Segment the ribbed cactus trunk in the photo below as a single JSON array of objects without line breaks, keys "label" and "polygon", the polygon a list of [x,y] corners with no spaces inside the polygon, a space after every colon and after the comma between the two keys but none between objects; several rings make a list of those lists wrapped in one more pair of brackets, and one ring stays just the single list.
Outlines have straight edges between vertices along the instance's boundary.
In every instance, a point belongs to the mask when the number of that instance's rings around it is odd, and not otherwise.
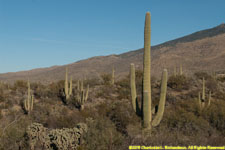
[{"label": "ribbed cactus trunk", "polygon": [[142,124],[144,128],[149,129],[153,126],[153,127],[158,125],[162,119],[164,111],[165,105],[167,86],[167,74],[168,74],[166,69],[164,69],[162,76],[161,90],[159,104],[157,113],[153,121],[152,120],[152,111],[151,104],[152,106],[151,97],[151,71],[150,73],[151,67],[151,52],[150,54],[151,49],[151,45],[150,43],[151,39],[150,14],[148,11],[146,14],[145,20],[144,41],[144,46],[143,67],[143,80],[142,101],[142,106],[140,110],[137,99],[137,97],[135,81],[135,68],[134,64],[131,64],[130,73],[130,84],[131,90],[132,106],[137,115],[142,117]]},{"label": "ribbed cactus trunk", "polygon": [[135,67],[133,63],[130,65],[130,81],[131,91],[132,105],[134,111],[136,112],[136,102],[137,96],[136,91],[135,76]]},{"label": "ribbed cactus trunk", "polygon": [[80,90],[83,91],[83,80],[81,80]]},{"label": "ribbed cactus trunk", "polygon": [[27,97],[28,95],[27,100],[28,98],[27,103],[27,107],[28,113],[30,111],[31,101],[30,100],[31,96],[30,91],[30,83],[28,79],[28,93]]},{"label": "ribbed cactus trunk", "polygon": [[65,79],[65,83],[64,87],[66,98],[67,100],[68,98],[68,92],[69,94],[68,89],[68,68],[66,68]]},{"label": "ribbed cactus trunk", "polygon": [[202,90],[202,100],[205,101],[205,80],[203,76],[202,85],[203,86],[202,88],[203,92]]},{"label": "ribbed cactus trunk", "polygon": [[89,89],[89,85],[87,85],[86,93],[85,97],[84,102],[86,102],[88,98]]},{"label": "ribbed cactus trunk", "polygon": [[144,59],[143,66],[144,70],[143,75],[143,89],[144,93],[143,104],[143,126],[150,129],[151,125],[152,116],[151,111],[151,74],[150,75],[151,66],[150,62],[151,56],[150,52],[151,46],[151,42],[150,44],[151,38],[151,25],[150,27],[151,21],[151,17],[149,12],[146,13],[145,21],[144,38]]},{"label": "ribbed cactus trunk", "polygon": [[167,85],[167,78],[168,74],[166,69],[165,68],[162,74],[161,84],[160,99],[159,104],[158,111],[153,121],[152,122],[152,126],[154,127],[158,125],[159,125],[159,124],[162,119],[164,112],[165,103],[166,99]]},{"label": "ribbed cactus trunk", "polygon": [[72,93],[72,86],[73,88],[72,80],[72,76],[70,79],[70,83],[69,94],[71,97]]},{"label": "ribbed cactus trunk", "polygon": [[[202,83],[202,97],[200,91],[199,94],[198,98],[200,110],[205,109],[203,108],[208,108],[210,106],[211,102],[211,91],[209,91],[208,98],[206,101],[206,90],[205,87],[206,89],[205,84],[205,80],[203,76]],[[207,100],[208,102],[207,106],[206,107],[206,102]]]},{"label": "ribbed cactus trunk", "polygon": [[28,86],[27,95],[27,99],[24,100],[24,106],[26,113],[30,114],[30,113],[33,109],[33,105],[34,97],[35,96],[31,95],[30,83],[28,79],[27,86]]},{"label": "ribbed cactus trunk", "polygon": [[211,103],[211,91],[209,91],[208,103],[207,107],[209,107]]},{"label": "ribbed cactus trunk", "polygon": [[202,105],[201,107],[202,103],[201,98],[201,93],[199,91],[198,95],[199,107],[201,111],[202,107]]}]

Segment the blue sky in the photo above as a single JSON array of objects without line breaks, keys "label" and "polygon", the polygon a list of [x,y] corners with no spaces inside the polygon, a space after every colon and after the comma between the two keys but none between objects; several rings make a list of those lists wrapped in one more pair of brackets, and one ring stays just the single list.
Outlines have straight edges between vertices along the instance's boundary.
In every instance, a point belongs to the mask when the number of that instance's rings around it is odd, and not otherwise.
[{"label": "blue sky", "polygon": [[225,0],[0,0],[0,73],[12,72],[56,65],[62,65],[67,64],[94,56],[114,54],[118,54],[132,50],[143,48],[144,24],[145,13],[150,10],[152,18],[152,45],[156,45],[166,41],[170,40],[204,29],[210,28],[218,25],[225,21]]}]

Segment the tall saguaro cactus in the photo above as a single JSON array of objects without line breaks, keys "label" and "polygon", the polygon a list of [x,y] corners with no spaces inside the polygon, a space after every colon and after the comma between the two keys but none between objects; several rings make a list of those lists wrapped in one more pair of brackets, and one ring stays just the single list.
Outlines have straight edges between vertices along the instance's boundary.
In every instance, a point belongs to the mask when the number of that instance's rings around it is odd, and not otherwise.
[{"label": "tall saguaro cactus", "polygon": [[66,68],[65,79],[64,89],[65,91],[66,99],[68,99],[68,93],[69,95],[68,86],[68,68]]},{"label": "tall saguaro cactus", "polygon": [[160,122],[163,116],[165,104],[166,97],[167,83],[167,71],[168,70],[164,69],[162,77],[161,90],[158,111],[154,119],[152,121],[152,113],[151,106],[152,104],[151,95],[151,47],[150,40],[151,42],[151,29],[150,25],[151,21],[149,12],[147,12],[146,15],[145,20],[144,41],[144,52],[143,69],[144,67],[143,76],[143,89],[142,94],[143,92],[142,99],[142,107],[143,108],[139,109],[139,105],[137,103],[137,98],[135,80],[135,69],[134,64],[131,64],[130,81],[131,90],[132,104],[133,108],[137,115],[141,116],[143,120],[143,127],[149,129],[153,126],[157,126]]},{"label": "tall saguaro cactus", "polygon": [[113,65],[112,71],[112,75],[111,84],[114,85],[115,79],[115,70]]},{"label": "tall saguaro cactus", "polygon": [[68,68],[66,68],[65,78],[64,89],[65,99],[68,100],[72,94],[72,76],[70,79],[70,86],[68,83]]},{"label": "tall saguaro cactus", "polygon": [[31,95],[30,84],[29,79],[27,83],[28,86],[27,99],[24,100],[24,107],[25,111],[29,114],[33,109],[33,103],[34,97],[35,96]]},{"label": "tall saguaro cactus", "polygon": [[143,66],[144,70],[143,75],[143,91],[149,93],[143,95],[143,109],[144,127],[148,127],[152,118],[151,109],[151,80],[150,76],[151,64],[150,60],[151,56],[151,36],[151,17],[149,12],[147,12],[146,15],[145,20],[144,37],[144,57]]},{"label": "tall saguaro cactus", "polygon": [[206,93],[205,80],[203,76],[202,83],[202,95],[199,91],[198,96],[198,98],[200,110],[205,109],[203,108],[208,107],[210,106],[211,102],[211,91],[209,91],[208,97],[208,101],[207,99],[208,103],[206,107],[205,105],[206,105]]}]

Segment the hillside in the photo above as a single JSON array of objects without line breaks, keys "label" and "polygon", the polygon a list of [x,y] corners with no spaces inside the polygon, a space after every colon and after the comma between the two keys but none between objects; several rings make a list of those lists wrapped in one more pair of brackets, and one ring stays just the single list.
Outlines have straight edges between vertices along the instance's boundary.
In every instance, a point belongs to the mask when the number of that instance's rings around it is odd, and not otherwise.
[{"label": "hillside", "polygon": [[[163,68],[167,68],[169,71],[169,73],[173,72],[175,66],[179,67],[179,64],[183,64],[184,72],[188,74],[194,71],[217,71],[221,72],[225,71],[224,64],[225,66],[225,23],[210,29],[200,31],[183,37],[160,44],[152,47],[152,73],[154,76],[158,76]],[[49,82],[64,79],[65,67],[69,67],[69,75],[73,75],[73,78],[93,77],[97,77],[101,74],[110,72],[113,65],[115,66],[116,74],[117,77],[121,77],[128,74],[129,68],[130,63],[135,63],[136,67],[142,69],[142,61],[143,49],[138,50],[132,51],[118,55],[100,56],[94,57],[84,60],[79,61],[74,63],[62,66],[57,66],[46,68],[41,68],[28,71],[23,71],[14,73],[10,73],[0,74],[0,80],[5,81],[10,81],[10,82],[21,79],[27,79],[29,76],[29,80],[34,81]]]}]

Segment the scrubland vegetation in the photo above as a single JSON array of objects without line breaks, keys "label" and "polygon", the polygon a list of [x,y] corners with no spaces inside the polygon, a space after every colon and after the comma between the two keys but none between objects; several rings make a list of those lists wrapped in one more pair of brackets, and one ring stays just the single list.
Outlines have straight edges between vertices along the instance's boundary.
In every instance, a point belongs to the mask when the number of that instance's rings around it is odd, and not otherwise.
[{"label": "scrubland vegetation", "polygon": [[150,39],[149,16],[146,15],[145,33],[144,70],[135,70],[135,64],[131,65],[131,73],[119,81],[116,77],[116,66],[112,67],[112,74],[102,74],[101,78],[83,79],[73,79],[68,77],[69,68],[65,74],[65,80],[45,84],[21,80],[14,82],[14,84],[0,83],[0,150],[14,150],[19,149],[24,150],[33,149],[37,150],[48,149],[58,150],[63,149],[92,150],[127,150],[129,145],[146,145],[159,146],[168,145],[179,146],[200,145],[223,146],[225,141],[225,78],[217,75],[199,71],[187,76],[185,73],[185,68],[178,74],[170,73],[168,76],[166,68],[163,72],[162,79],[151,76],[150,71]]},{"label": "scrubland vegetation", "polygon": [[[207,73],[202,73],[198,72],[193,76],[186,77],[184,74],[183,77],[170,75],[168,81],[168,90],[163,118],[159,126],[152,128],[149,136],[142,128],[141,119],[135,113],[132,108],[129,81],[129,75],[120,81],[115,81],[114,85],[105,83],[103,76],[102,80],[98,79],[94,79],[84,81],[84,86],[91,85],[89,91],[89,96],[84,105],[83,111],[76,107],[72,101],[65,105],[59,95],[59,91],[64,88],[64,81],[44,85],[40,83],[31,83],[31,91],[34,95],[34,101],[33,110],[28,114],[25,113],[23,103],[27,96],[27,81],[16,81],[13,85],[1,84],[0,93],[1,93],[0,102],[0,108],[1,112],[0,117],[0,149],[29,149],[29,142],[26,131],[28,126],[34,123],[40,123],[45,127],[51,129],[73,128],[79,123],[85,123],[88,127],[88,131],[82,137],[82,141],[79,146],[79,149],[125,149],[130,145],[212,145],[216,146],[224,144],[225,138],[225,82],[219,78],[215,79]],[[207,109],[200,110],[198,100],[198,92],[202,90],[202,80],[199,74],[203,74],[206,80],[206,91],[212,90],[211,105]],[[158,104],[158,100],[160,88],[158,80],[152,81],[152,100],[153,106]],[[142,71],[137,70],[136,73],[137,97],[141,98],[142,80]],[[182,85],[184,82],[188,88],[180,89],[172,86],[173,84]],[[42,149],[42,145],[36,145],[35,149]],[[73,80],[74,86],[78,82]],[[184,81],[188,78],[189,82]],[[93,84],[93,80],[96,82]]]}]

